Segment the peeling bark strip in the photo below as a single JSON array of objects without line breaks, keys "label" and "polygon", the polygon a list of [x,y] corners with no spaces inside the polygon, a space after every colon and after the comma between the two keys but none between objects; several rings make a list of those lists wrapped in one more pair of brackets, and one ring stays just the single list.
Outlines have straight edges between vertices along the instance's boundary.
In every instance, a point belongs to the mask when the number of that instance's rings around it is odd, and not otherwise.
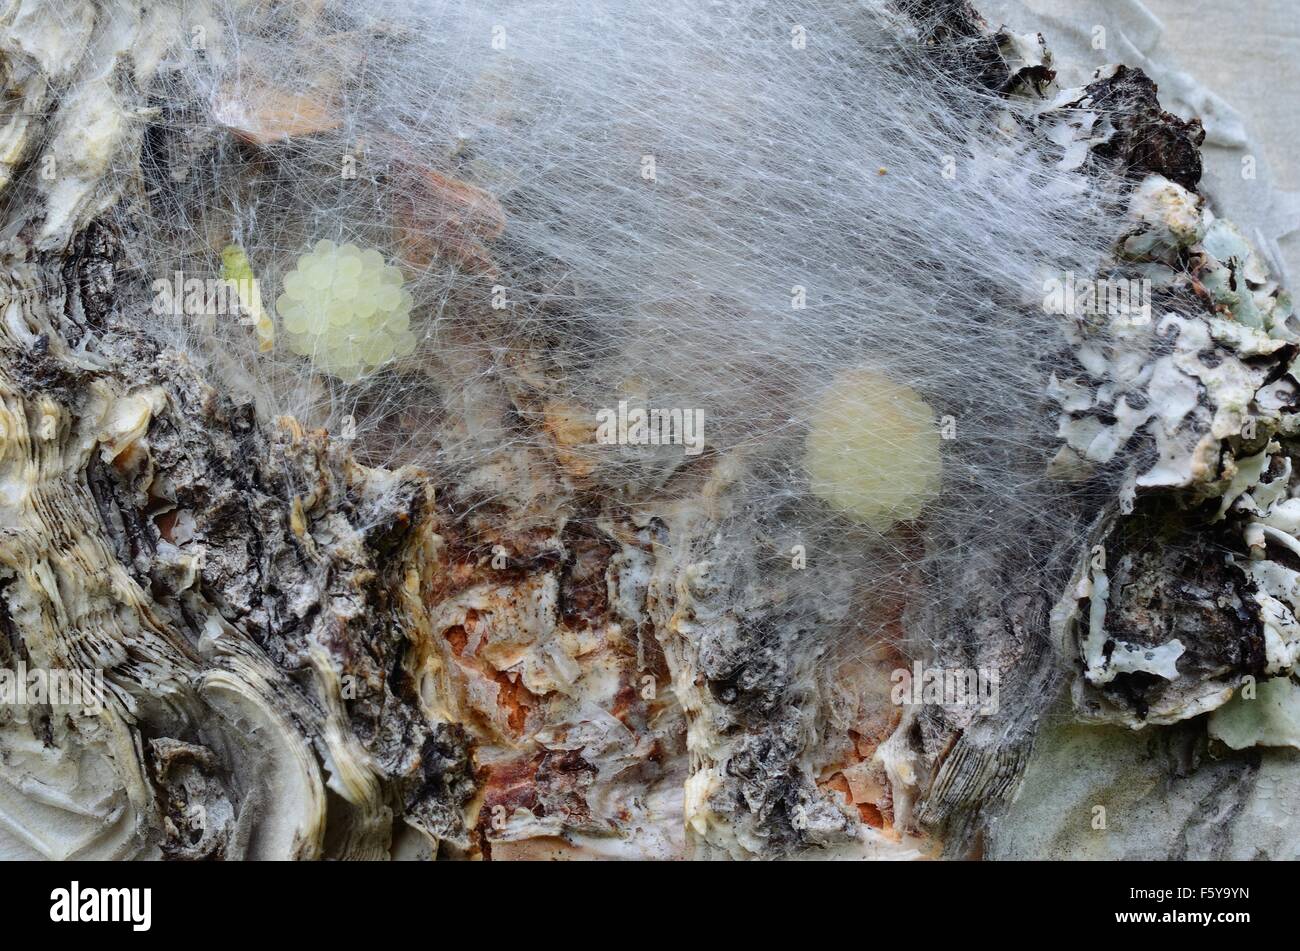
[{"label": "peeling bark strip", "polygon": [[1119,66],[1085,88],[1086,97],[1079,102],[1079,108],[1094,108],[1111,118],[1116,130],[1110,141],[1097,147],[1094,152],[1099,158],[1116,163],[1121,170],[1138,180],[1150,174],[1159,174],[1189,190],[1195,190],[1203,172],[1199,149],[1206,135],[1198,118],[1185,122],[1160,108],[1156,84],[1139,69]]},{"label": "peeling bark strip", "polygon": [[[175,24],[150,9],[23,5],[0,42],[6,95],[20,105],[0,125],[0,663],[104,673],[109,703],[98,713],[40,705],[0,710],[0,843],[22,854],[59,858],[701,857],[706,858],[967,856],[979,853],[1035,765],[1041,721],[1067,687],[1077,720],[1135,728],[1171,724],[1161,743],[1199,731],[1197,716],[1225,708],[1212,735],[1247,747],[1270,730],[1228,716],[1242,678],[1287,677],[1300,659],[1300,509],[1292,466],[1300,420],[1299,340],[1286,298],[1248,242],[1197,195],[1203,130],[1160,110],[1155,85],[1139,71],[1116,66],[1078,90],[1059,90],[1044,38],[990,29],[967,0],[898,0],[871,6],[898,33],[898,70],[951,80],[938,96],[971,95],[992,136],[1050,157],[1072,197],[1117,177],[1122,238],[1106,268],[1153,284],[1149,324],[1112,328],[1077,312],[1061,312],[1058,367],[1036,405],[1060,440],[998,470],[1009,481],[1051,466],[1051,527],[1035,511],[1004,514],[994,543],[969,556],[973,534],[935,514],[883,520],[876,546],[806,493],[798,467],[745,443],[610,475],[592,451],[589,415],[560,384],[603,354],[571,310],[585,276],[565,275],[560,289],[512,260],[510,203],[404,153],[369,184],[398,192],[395,239],[407,269],[445,267],[487,280],[493,302],[449,322],[463,349],[439,355],[456,386],[402,375],[403,412],[381,420],[364,448],[258,405],[221,382],[239,373],[150,319],[148,285],[131,252],[151,212],[169,201],[196,205],[185,224],[229,237],[230,223],[208,221],[201,181],[220,135],[239,139],[240,160],[262,172],[263,150],[338,131],[345,90],[323,70],[318,97],[259,74],[251,96],[224,82],[213,92],[215,121],[163,95],[173,67],[155,47]],[[897,707],[886,700],[890,671],[913,664],[990,673],[1000,685],[1000,708],[985,717],[960,704]],[[509,290],[582,337],[578,350],[530,324],[504,349],[492,332],[519,314],[496,306],[502,272],[529,278]],[[405,443],[429,403],[431,467],[362,465]],[[1008,293],[983,273],[962,287],[979,328]],[[1223,852],[1227,840],[1190,815],[1170,853]],[[1239,810],[1217,765],[1204,808]],[[347,30],[303,55],[346,60]],[[756,502],[747,487],[763,478],[783,489]],[[459,143],[456,163],[475,167],[474,147]]]}]

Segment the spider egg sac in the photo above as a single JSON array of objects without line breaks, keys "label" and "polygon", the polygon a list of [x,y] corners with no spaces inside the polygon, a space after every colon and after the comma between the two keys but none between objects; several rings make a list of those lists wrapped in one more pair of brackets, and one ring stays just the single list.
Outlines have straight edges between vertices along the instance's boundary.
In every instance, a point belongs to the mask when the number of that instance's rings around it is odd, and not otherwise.
[{"label": "spider egg sac", "polygon": [[328,240],[320,240],[312,251],[299,257],[296,268],[287,274],[276,307],[290,350],[309,359],[320,370],[346,381],[355,381],[392,359],[413,353],[417,341],[410,329],[411,294],[403,288],[403,275],[397,267],[386,264],[381,252],[371,249],[363,251],[351,243],[339,246]]},{"label": "spider egg sac", "polygon": [[873,369],[859,368],[840,374],[825,391],[813,413],[805,447],[804,463],[813,493],[833,507],[883,533],[898,522],[915,519],[939,491],[941,466],[939,433],[933,411],[913,388],[894,382]]}]

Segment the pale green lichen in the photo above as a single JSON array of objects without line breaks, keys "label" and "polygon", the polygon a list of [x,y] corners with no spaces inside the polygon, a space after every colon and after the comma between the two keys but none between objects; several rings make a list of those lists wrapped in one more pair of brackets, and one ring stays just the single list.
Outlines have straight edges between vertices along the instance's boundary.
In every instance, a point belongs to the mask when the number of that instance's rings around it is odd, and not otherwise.
[{"label": "pale green lichen", "polygon": [[1286,325],[1293,312],[1291,297],[1270,278],[1265,263],[1252,245],[1234,225],[1207,213],[1208,227],[1201,243],[1192,250],[1200,259],[1199,280],[1220,310],[1242,324],[1266,332],[1270,337],[1294,341],[1297,337]]},{"label": "pale green lichen", "polygon": [[941,467],[940,436],[933,412],[914,389],[894,382],[874,369],[859,368],[837,376],[823,396],[812,418],[812,426],[806,440],[804,463],[813,493],[835,508],[882,532],[899,522],[915,519],[939,492]]},{"label": "pale green lichen", "polygon": [[1287,676],[1264,681],[1255,687],[1253,699],[1244,688],[1227,703],[1217,709],[1211,714],[1208,727],[1210,735],[1219,739],[1234,750],[1256,746],[1280,747],[1285,746],[1300,748],[1300,688]]},{"label": "pale green lichen", "polygon": [[1205,224],[1201,210],[1202,201],[1197,194],[1157,174],[1151,174],[1135,190],[1130,200],[1129,216],[1139,224],[1139,229],[1124,240],[1123,247],[1126,254],[1135,259],[1176,261],[1178,253],[1199,241],[1204,234]]},{"label": "pale green lichen", "polygon": [[286,276],[276,306],[290,350],[310,359],[318,369],[344,380],[357,380],[393,358],[410,355],[417,343],[409,327],[412,297],[403,287],[403,277],[399,268],[386,264],[382,255],[374,249],[363,251],[353,244],[336,245],[331,240],[318,241],[313,251],[298,258],[297,267]]}]

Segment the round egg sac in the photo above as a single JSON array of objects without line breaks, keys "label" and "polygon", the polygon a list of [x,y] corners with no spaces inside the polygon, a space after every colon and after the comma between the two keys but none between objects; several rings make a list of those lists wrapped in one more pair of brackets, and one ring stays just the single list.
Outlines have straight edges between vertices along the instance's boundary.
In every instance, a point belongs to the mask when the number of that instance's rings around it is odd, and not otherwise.
[{"label": "round egg sac", "polygon": [[410,329],[411,294],[403,288],[403,275],[397,267],[387,264],[378,250],[363,250],[350,243],[339,246],[329,240],[320,240],[309,253],[299,256],[296,267],[285,276],[282,292],[275,305],[290,350],[307,358],[321,371],[347,381],[357,380],[394,358],[413,353],[417,340]]},{"label": "round egg sac", "polygon": [[926,504],[938,494],[941,474],[940,436],[933,412],[913,388],[897,383],[872,369],[858,368],[836,378],[823,396],[814,413],[806,442],[804,463],[813,493],[835,508],[883,533],[898,522],[919,518]]}]

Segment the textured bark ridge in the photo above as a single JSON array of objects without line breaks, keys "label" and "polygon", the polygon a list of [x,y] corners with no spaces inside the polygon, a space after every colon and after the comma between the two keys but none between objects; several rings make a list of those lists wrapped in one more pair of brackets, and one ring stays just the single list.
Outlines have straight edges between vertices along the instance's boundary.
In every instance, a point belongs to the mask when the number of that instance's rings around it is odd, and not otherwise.
[{"label": "textured bark ridge", "polygon": [[[4,240],[0,272],[0,666],[103,671],[108,695],[102,711],[42,705],[0,708],[0,841],[7,853],[55,858],[696,857],[1078,855],[1093,847],[1052,824],[1053,785],[1076,747],[1100,757],[1096,769],[1069,775],[1081,797],[1106,789],[1111,761],[1144,776],[1158,771],[1128,741],[1130,728],[1148,729],[1196,775],[1197,809],[1171,809],[1181,826],[1143,854],[1235,854],[1245,847],[1208,827],[1207,814],[1272,815],[1255,778],[1234,794],[1232,777],[1266,775],[1234,720],[1202,729],[1247,678],[1286,678],[1300,655],[1299,518],[1290,494],[1299,344],[1284,297],[1249,244],[1199,197],[1201,128],[1160,111],[1154,84],[1138,70],[1111,68],[1081,90],[1059,90],[1043,39],[991,30],[965,0],[910,0],[885,6],[920,52],[984,93],[1034,102],[1034,118],[1014,133],[1060,146],[1062,167],[1130,179],[1121,266],[1153,280],[1155,320],[1116,335],[1064,314],[1062,348],[1073,354],[1074,376],[1054,378],[1043,407],[1060,416],[1059,505],[1092,543],[1080,551],[1052,537],[1015,537],[977,566],[921,580],[953,591],[940,608],[894,606],[894,642],[840,649],[822,636],[866,609],[850,539],[828,530],[817,544],[835,555],[797,576],[736,540],[781,538],[781,515],[744,504],[744,452],[670,473],[675,489],[629,506],[594,482],[573,410],[549,387],[545,348],[519,357],[511,380],[465,365],[461,392],[445,397],[446,437],[529,425],[544,436],[464,466],[454,456],[430,471],[363,466],[346,435],[332,437],[219,388],[220,370],[148,327],[149,287],[129,255],[139,182],[180,181],[206,145],[151,126],[163,12],[78,6],[58,17],[39,4],[11,17],[4,52],[6,94],[25,105],[3,127]],[[914,661],[997,673],[1001,708],[988,717],[943,704],[901,708],[889,701],[890,671]],[[490,199],[442,184],[449,206],[478,215],[449,245],[461,267],[490,268],[483,244],[500,233]],[[145,156],[153,166],[130,183],[108,172],[122,156]],[[240,128],[247,141],[275,138],[277,130]],[[46,155],[63,169],[54,180],[40,175]],[[1039,736],[1044,718],[1076,721]],[[53,107],[43,130],[30,117]]]},{"label": "textured bark ridge", "polygon": [[381,472],[356,465],[346,448],[285,418],[269,429],[212,388],[183,357],[133,332],[141,305],[120,282],[120,257],[112,237],[91,227],[69,257],[14,266],[8,275],[3,367],[7,538],[3,549],[6,649],[29,664],[104,670],[113,703],[98,719],[43,712],[6,728],[5,766],[19,779],[44,789],[43,763],[60,754],[99,761],[111,773],[100,800],[115,816],[111,840],[86,843],[92,854],[125,855],[151,846],[172,857],[298,857],[387,855],[395,822],[404,821],[435,839],[468,844],[463,812],[475,789],[466,733],[432,705],[424,673],[434,648],[420,595],[433,581],[436,514],[429,482],[414,471]]}]

